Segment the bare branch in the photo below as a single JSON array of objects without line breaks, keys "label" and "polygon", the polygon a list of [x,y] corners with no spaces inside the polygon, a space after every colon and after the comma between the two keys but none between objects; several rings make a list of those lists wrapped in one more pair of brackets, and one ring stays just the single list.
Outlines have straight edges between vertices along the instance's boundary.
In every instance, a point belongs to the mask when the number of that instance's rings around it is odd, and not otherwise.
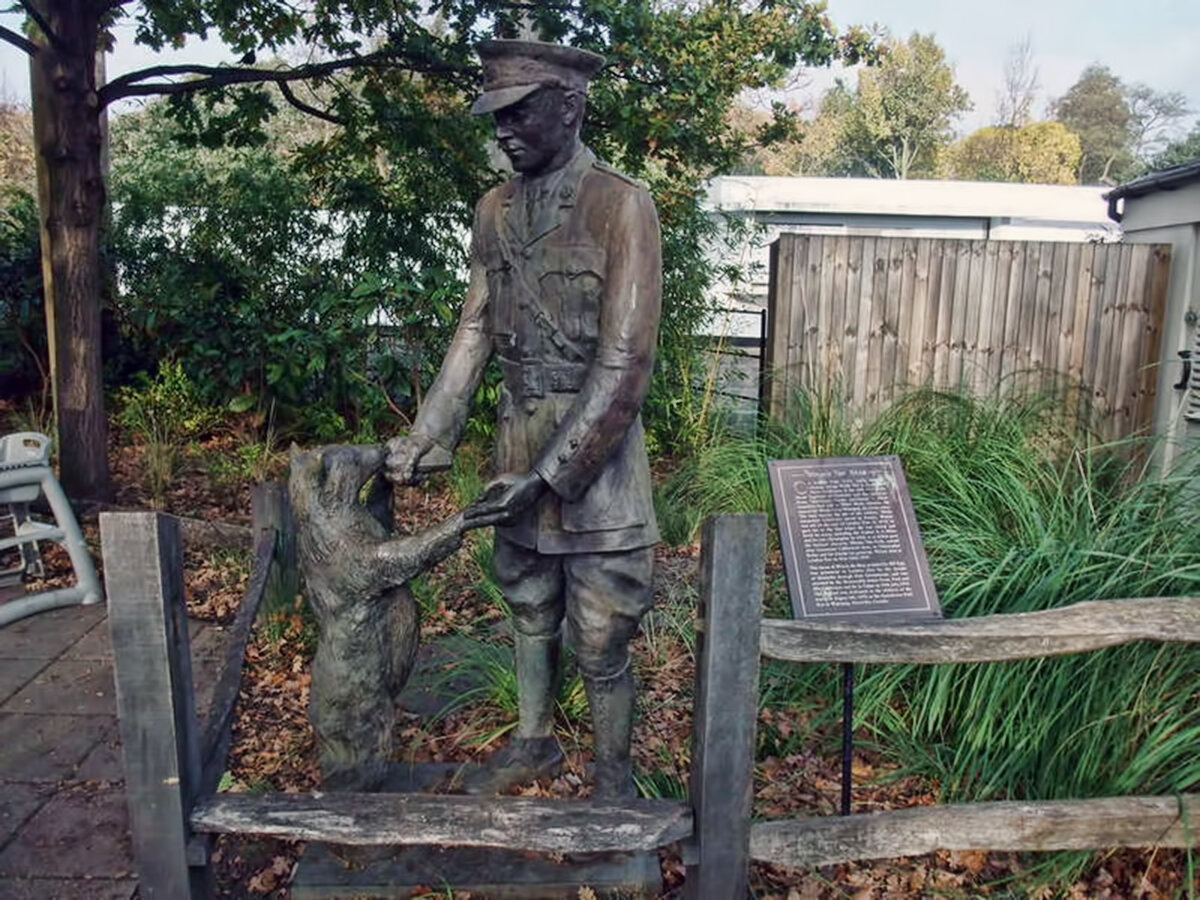
[{"label": "bare branch", "polygon": [[48,41],[58,49],[61,49],[64,45],[60,36],[50,28],[49,22],[45,19],[37,8],[27,0],[17,0],[17,3],[34,22],[41,31],[46,37]]},{"label": "bare branch", "polygon": [[304,113],[339,126],[343,126],[347,124],[346,120],[318,108],[300,100],[295,94],[287,82],[280,81],[277,86],[284,98],[293,106]]},{"label": "bare branch", "polygon": [[[233,84],[282,83],[324,77],[343,70],[369,66],[402,67],[412,71],[428,73],[461,73],[460,67],[433,61],[402,59],[392,53],[381,52],[291,68],[269,69],[228,66],[174,65],[156,66],[128,73],[112,80],[98,92],[100,106],[105,106],[119,99],[137,96],[183,94]],[[184,75],[201,76],[187,81],[155,81],[146,84],[149,80]]]},{"label": "bare branch", "polygon": [[22,35],[3,26],[0,26],[0,40],[9,43],[31,56],[37,53],[39,49],[37,45]]}]

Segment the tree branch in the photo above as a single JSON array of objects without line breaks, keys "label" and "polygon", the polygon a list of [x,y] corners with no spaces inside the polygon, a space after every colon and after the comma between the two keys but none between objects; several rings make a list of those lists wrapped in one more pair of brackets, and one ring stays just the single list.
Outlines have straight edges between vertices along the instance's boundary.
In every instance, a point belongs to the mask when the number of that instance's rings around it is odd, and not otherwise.
[{"label": "tree branch", "polygon": [[[169,65],[152,67],[125,74],[112,80],[98,92],[100,106],[104,107],[117,100],[137,96],[183,94],[233,84],[249,84],[271,82],[276,84],[322,77],[347,69],[368,66],[393,66],[426,73],[462,73],[461,67],[436,62],[401,59],[392,53],[381,52],[283,69],[265,69],[234,66]],[[147,80],[182,75],[202,76],[186,81],[157,81],[144,84]]]},{"label": "tree branch", "polygon": [[56,49],[62,49],[64,45],[60,36],[50,28],[48,21],[44,18],[34,5],[26,0],[17,0],[17,3],[34,22],[46,37],[50,44],[54,45]]},{"label": "tree branch", "polygon": [[286,81],[280,81],[277,85],[280,92],[287,101],[297,109],[316,118],[326,121],[339,126],[345,126],[347,121],[324,110],[319,109],[299,99]]},{"label": "tree branch", "polygon": [[0,40],[8,43],[18,48],[28,55],[33,56],[39,49],[37,45],[22,35],[3,26],[0,26]]}]

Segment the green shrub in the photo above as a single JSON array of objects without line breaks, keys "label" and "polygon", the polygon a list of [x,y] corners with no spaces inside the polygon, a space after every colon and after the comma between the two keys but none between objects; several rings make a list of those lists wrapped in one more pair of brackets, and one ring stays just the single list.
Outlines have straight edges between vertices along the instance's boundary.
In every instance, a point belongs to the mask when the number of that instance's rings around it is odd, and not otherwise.
[{"label": "green shrub", "polygon": [[0,185],[0,383],[6,396],[15,397],[34,392],[42,387],[48,368],[47,346],[41,284],[41,270],[38,217],[35,198],[15,184]]},{"label": "green shrub", "polygon": [[207,433],[220,422],[220,413],[203,401],[195,384],[185,372],[181,362],[162,361],[153,380],[141,372],[135,385],[120,389],[117,394],[118,423],[143,442],[145,449],[145,473],[152,502],[161,506],[167,489],[174,475],[179,454],[189,442]]}]

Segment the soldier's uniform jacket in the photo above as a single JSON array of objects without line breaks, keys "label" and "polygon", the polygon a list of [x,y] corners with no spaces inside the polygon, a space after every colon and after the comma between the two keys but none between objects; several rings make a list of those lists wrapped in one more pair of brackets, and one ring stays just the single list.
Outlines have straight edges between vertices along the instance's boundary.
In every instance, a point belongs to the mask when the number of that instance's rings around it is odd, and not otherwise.
[{"label": "soldier's uniform jacket", "polygon": [[489,355],[496,354],[503,372],[496,451],[497,472],[521,473],[535,469],[551,488],[537,507],[498,533],[523,546],[551,554],[624,550],[648,546],[658,540],[640,410],[650,380],[661,305],[661,252],[657,214],[646,189],[601,163],[584,147],[564,169],[536,181],[520,175],[486,194],[475,209],[470,283],[459,324],[438,376],[412,427],[450,449],[457,443]]}]

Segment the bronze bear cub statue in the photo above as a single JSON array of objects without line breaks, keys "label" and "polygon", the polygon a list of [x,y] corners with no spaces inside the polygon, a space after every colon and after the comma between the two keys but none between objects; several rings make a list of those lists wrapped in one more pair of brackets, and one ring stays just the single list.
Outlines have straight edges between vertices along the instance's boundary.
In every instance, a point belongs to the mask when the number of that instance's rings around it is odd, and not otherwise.
[{"label": "bronze bear cub statue", "polygon": [[381,446],[328,446],[304,451],[292,446],[289,492],[298,531],[298,554],[307,597],[319,625],[318,645],[312,667],[309,715],[315,731],[324,789],[334,791],[377,791],[382,786],[391,756],[397,697],[411,674],[419,639],[419,611],[407,582],[460,548],[465,527],[461,512],[420,533],[397,537],[391,530],[391,487],[382,475],[385,451]]}]

